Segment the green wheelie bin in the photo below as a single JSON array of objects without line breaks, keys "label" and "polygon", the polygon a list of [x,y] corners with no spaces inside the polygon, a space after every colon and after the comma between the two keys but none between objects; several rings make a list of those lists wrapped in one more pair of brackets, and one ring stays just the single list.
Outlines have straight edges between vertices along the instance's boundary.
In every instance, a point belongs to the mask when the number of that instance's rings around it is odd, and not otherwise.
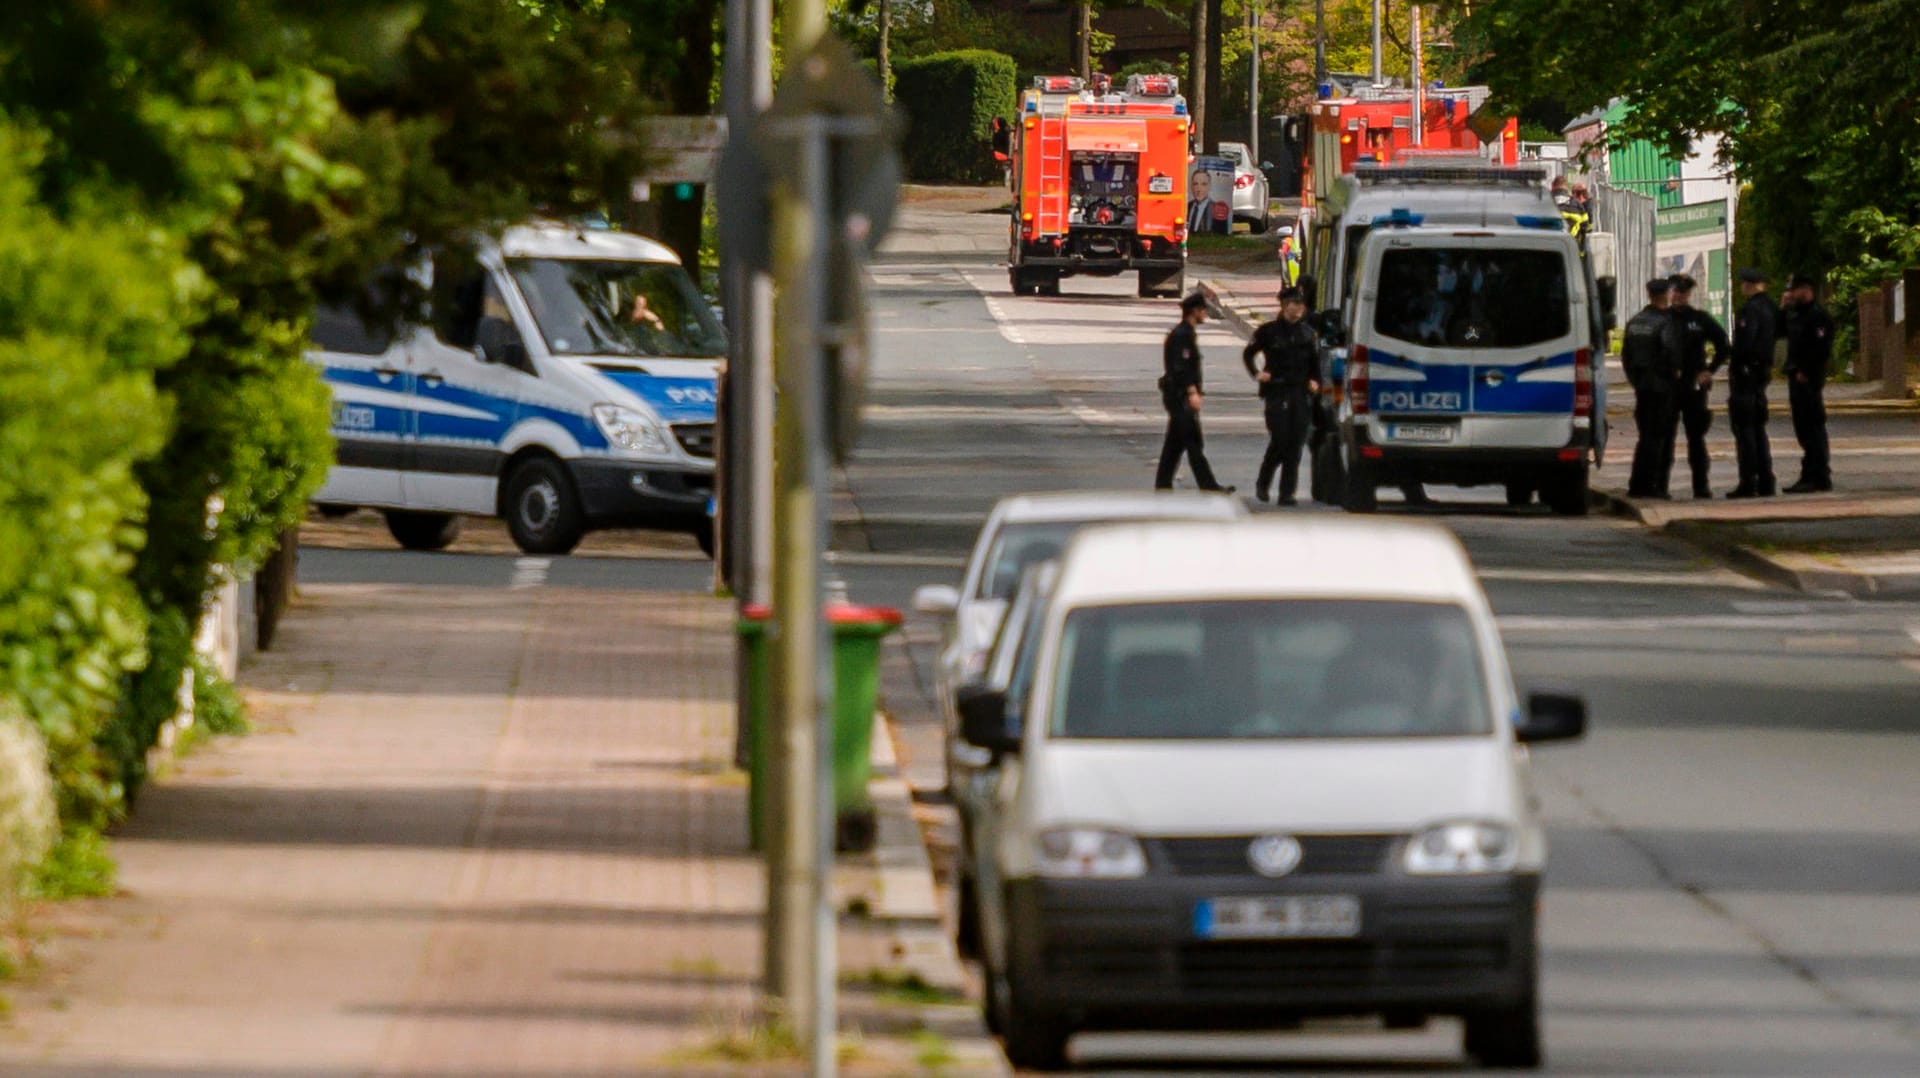
[{"label": "green wheelie bin", "polygon": [[[899,611],[889,608],[831,604],[825,611],[833,632],[834,712],[832,755],[833,763],[836,848],[844,853],[871,849],[876,837],[875,814],[869,794],[873,721],[878,700],[880,643],[902,623]],[[748,698],[740,702],[740,720],[749,723],[749,836],[753,849],[764,849],[771,807],[771,761],[772,643],[769,633],[770,611],[753,605],[744,610],[737,627],[748,649]]]}]

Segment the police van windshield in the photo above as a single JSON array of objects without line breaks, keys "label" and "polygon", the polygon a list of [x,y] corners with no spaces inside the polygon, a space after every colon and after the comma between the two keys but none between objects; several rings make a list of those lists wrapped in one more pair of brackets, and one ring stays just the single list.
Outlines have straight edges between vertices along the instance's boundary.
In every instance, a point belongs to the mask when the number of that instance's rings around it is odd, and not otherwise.
[{"label": "police van windshield", "polygon": [[670,263],[604,260],[517,258],[506,264],[526,300],[550,351],[556,355],[594,355],[717,358],[726,354],[724,331],[682,267]]},{"label": "police van windshield", "polygon": [[1490,732],[1491,718],[1475,631],[1464,608],[1440,603],[1343,600],[1235,600],[1098,606],[1073,610],[1064,627],[1050,717],[1051,735],[1059,738],[1199,740],[1466,736]]},{"label": "police van windshield", "polygon": [[1381,255],[1373,328],[1376,333],[1400,341],[1431,347],[1488,349],[1521,348],[1556,340],[1570,333],[1567,266],[1562,252],[1534,249],[1456,248],[1387,248]]},{"label": "police van windshield", "polygon": [[1087,524],[1081,520],[1024,524],[1008,524],[1001,529],[989,553],[978,587],[978,598],[1008,600],[1014,597],[1023,574],[1029,567],[1057,557],[1075,533]]}]

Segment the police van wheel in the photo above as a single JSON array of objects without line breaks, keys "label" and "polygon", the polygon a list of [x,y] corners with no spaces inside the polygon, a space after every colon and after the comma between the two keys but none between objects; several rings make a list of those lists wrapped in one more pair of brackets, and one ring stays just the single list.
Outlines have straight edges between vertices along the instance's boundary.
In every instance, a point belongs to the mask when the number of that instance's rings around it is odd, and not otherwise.
[{"label": "police van wheel", "polygon": [[1271,222],[1269,214],[1262,214],[1261,216],[1251,219],[1249,223],[1250,232],[1254,234],[1264,234],[1269,230]]},{"label": "police van wheel", "polygon": [[710,559],[715,558],[716,544],[713,522],[709,520],[696,526],[692,533],[700,550]]},{"label": "police van wheel", "polygon": [[558,461],[543,457],[526,460],[508,476],[502,501],[503,514],[516,545],[527,554],[567,554],[577,545],[586,531],[584,515],[570,476]]},{"label": "police van wheel", "polygon": [[444,549],[457,539],[461,530],[461,518],[455,514],[396,510],[387,510],[384,514],[390,533],[405,549],[417,551],[436,551]]},{"label": "police van wheel", "polygon": [[357,506],[334,503],[317,503],[314,507],[317,513],[324,519],[339,519],[350,515],[357,510]]},{"label": "police van wheel", "polygon": [[1509,482],[1505,486],[1506,504],[1510,507],[1520,508],[1533,504],[1534,490],[1531,485],[1525,483]]},{"label": "police van wheel", "polygon": [[1584,462],[1576,469],[1572,469],[1543,490],[1543,498],[1555,514],[1566,516],[1585,516],[1589,509],[1589,474]]},{"label": "police van wheel", "polygon": [[1377,511],[1377,479],[1359,464],[1352,464],[1347,470],[1342,500],[1345,510],[1354,513],[1371,513]]}]

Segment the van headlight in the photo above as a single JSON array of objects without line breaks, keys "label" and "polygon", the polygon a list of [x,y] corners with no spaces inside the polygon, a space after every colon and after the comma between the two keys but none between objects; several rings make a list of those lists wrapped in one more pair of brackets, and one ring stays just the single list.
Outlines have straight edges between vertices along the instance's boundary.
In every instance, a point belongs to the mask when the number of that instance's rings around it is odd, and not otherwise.
[{"label": "van headlight", "polygon": [[650,417],[627,407],[610,403],[601,403],[593,406],[592,412],[599,429],[612,444],[622,449],[639,452],[665,452],[668,448],[666,437],[659,425]]},{"label": "van headlight", "polygon": [[1043,877],[1081,879],[1116,879],[1135,878],[1145,875],[1147,866],[1143,848],[1137,839],[1126,833],[1094,828],[1058,828],[1040,832],[1037,842],[1037,871]]},{"label": "van headlight", "polygon": [[1405,867],[1413,875],[1463,875],[1508,872],[1515,867],[1518,857],[1518,840],[1512,828],[1500,824],[1475,821],[1455,821],[1434,826],[1413,837],[1406,848]]}]

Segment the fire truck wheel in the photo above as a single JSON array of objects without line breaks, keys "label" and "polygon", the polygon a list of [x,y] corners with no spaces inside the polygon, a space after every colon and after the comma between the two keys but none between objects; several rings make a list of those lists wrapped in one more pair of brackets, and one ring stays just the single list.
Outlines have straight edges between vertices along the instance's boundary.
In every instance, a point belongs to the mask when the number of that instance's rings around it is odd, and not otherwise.
[{"label": "fire truck wheel", "polygon": [[1249,223],[1250,232],[1254,234],[1264,234],[1269,230],[1271,222],[1270,214],[1263,213],[1260,217],[1251,219]]},{"label": "fire truck wheel", "polygon": [[1037,294],[1045,296],[1059,296],[1061,291],[1061,280],[1059,274],[1056,272],[1040,276],[1035,285],[1035,290]]},{"label": "fire truck wheel", "polygon": [[1039,287],[1037,282],[1032,279],[1027,272],[1018,267],[1010,267],[1009,272],[1011,290],[1014,295],[1019,296],[1036,293]]}]

